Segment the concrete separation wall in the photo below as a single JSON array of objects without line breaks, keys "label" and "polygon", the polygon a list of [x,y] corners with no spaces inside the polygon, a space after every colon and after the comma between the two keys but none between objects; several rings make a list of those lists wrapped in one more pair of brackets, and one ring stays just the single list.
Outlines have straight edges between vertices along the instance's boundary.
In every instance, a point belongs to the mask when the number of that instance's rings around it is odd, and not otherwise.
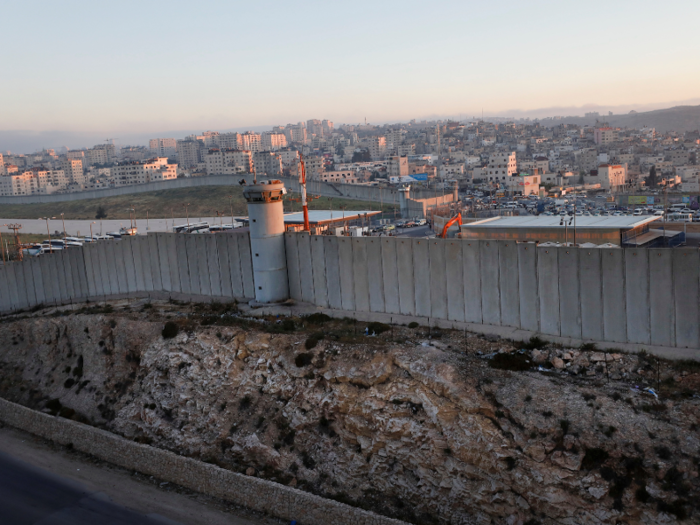
[{"label": "concrete separation wall", "polygon": [[325,242],[329,255],[322,250],[311,250],[306,247],[320,237],[287,233],[285,238],[288,252],[290,288],[294,299],[320,307],[353,312],[354,316],[367,313],[414,316],[424,322],[473,323],[496,327],[510,327],[536,334],[549,335],[573,341],[594,342],[604,347],[630,343],[636,349],[680,347],[697,350],[700,346],[700,251],[689,249],[598,249],[566,247],[539,247],[535,244],[487,240],[383,238],[334,238]]},{"label": "concrete separation wall", "polygon": [[[252,266],[247,232],[229,232],[213,235],[192,235],[168,233],[152,233],[147,236],[125,237],[120,241],[105,241],[51,253],[17,262],[0,265],[0,314],[29,309],[39,305],[60,305],[127,297],[179,298],[196,296],[209,300],[251,299],[254,295]],[[312,282],[310,288],[313,294],[314,287]]]},{"label": "concrete separation wall", "polygon": [[37,412],[0,398],[0,421],[14,427],[63,445],[72,444],[73,448],[113,464],[183,486],[189,489],[216,497],[286,520],[294,520],[305,525],[403,525],[404,522],[388,518],[269,481],[232,472],[213,465],[180,456],[168,451],[136,443],[102,430],[69,420]]}]

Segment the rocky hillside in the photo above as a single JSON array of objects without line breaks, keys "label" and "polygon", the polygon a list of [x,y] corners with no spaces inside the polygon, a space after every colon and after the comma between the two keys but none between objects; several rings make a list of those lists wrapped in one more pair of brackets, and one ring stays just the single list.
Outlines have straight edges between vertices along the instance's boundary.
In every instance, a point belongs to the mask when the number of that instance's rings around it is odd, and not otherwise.
[{"label": "rocky hillside", "polygon": [[694,363],[659,363],[655,358],[549,346],[535,339],[526,345],[470,334],[374,324],[364,336],[365,325],[327,319],[319,314],[305,319],[250,319],[225,306],[124,303],[75,312],[37,312],[23,319],[3,319],[0,325],[0,396],[34,408],[99,426],[135,440],[211,462],[253,476],[259,476],[419,524],[466,524],[477,523],[538,524],[661,523],[698,520],[700,441],[697,430],[700,401],[696,392],[700,375]]}]

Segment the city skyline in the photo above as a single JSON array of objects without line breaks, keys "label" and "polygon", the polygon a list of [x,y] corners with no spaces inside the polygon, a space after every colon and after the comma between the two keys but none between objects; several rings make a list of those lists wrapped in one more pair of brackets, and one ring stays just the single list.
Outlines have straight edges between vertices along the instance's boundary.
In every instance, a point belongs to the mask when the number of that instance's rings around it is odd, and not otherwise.
[{"label": "city skyline", "polygon": [[32,39],[26,40],[22,24],[9,24],[0,41],[9,52],[5,66],[7,81],[0,86],[0,96],[6,101],[0,131],[127,134],[147,134],[199,129],[239,129],[297,122],[315,115],[346,123],[369,122],[378,123],[461,115],[525,116],[545,110],[575,109],[628,107],[643,110],[699,101],[695,87],[700,84],[700,72],[688,67],[697,48],[692,31],[700,6],[672,1],[687,14],[671,25],[657,26],[654,12],[637,3],[569,5],[564,8],[550,2],[521,5],[512,1],[495,6],[446,2],[431,5],[429,17],[414,16],[426,6],[413,2],[356,3],[349,7],[315,3],[302,10],[288,4],[261,7],[215,2],[206,11],[190,13],[177,2],[122,3],[120,10],[76,0],[58,7],[45,2],[7,6],[8,20],[32,19]]}]

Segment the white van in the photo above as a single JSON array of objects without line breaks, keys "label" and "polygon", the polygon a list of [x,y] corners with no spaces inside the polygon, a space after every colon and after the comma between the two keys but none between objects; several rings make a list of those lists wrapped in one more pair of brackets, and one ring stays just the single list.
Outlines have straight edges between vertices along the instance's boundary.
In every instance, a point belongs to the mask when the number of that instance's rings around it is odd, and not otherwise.
[{"label": "white van", "polygon": [[692,222],[692,213],[687,213],[673,212],[668,214],[666,220],[670,222]]}]

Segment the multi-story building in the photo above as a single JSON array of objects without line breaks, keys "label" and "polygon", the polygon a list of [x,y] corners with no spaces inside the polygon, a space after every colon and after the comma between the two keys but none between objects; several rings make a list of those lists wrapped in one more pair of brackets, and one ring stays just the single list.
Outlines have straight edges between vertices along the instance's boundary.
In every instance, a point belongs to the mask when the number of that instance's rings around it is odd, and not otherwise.
[{"label": "multi-story building", "polygon": [[593,136],[595,144],[600,145],[604,145],[613,143],[617,141],[619,132],[618,130],[608,127],[602,127],[594,129],[594,134]]},{"label": "multi-story building", "polygon": [[312,120],[307,120],[306,125],[307,133],[318,136],[323,136],[323,128],[322,121],[317,119],[310,119]]},{"label": "multi-story building", "polygon": [[332,121],[326,120],[324,119],[322,122],[322,132],[325,138],[326,137],[330,137],[332,134],[334,130],[334,125]]},{"label": "multi-story building", "polygon": [[369,139],[368,144],[368,148],[370,156],[373,160],[381,160],[386,153],[387,148],[387,144],[386,137],[382,136],[378,137],[373,137]]},{"label": "multi-story building", "polygon": [[65,159],[62,164],[62,169],[65,173],[66,177],[68,178],[69,184],[81,186],[85,184],[85,179],[82,162],[81,160],[73,159]]},{"label": "multi-story building", "polygon": [[285,132],[287,135],[288,142],[301,144],[305,144],[307,140],[307,131],[303,124],[299,123],[298,125],[291,125],[286,127]]},{"label": "multi-story building", "polygon": [[352,184],[356,184],[364,181],[364,178],[360,177],[356,171],[352,170],[343,170],[341,171],[326,171],[319,174],[319,180],[326,182],[337,183]]},{"label": "multi-story building", "polygon": [[253,156],[253,160],[255,172],[258,176],[282,176],[282,163],[280,155],[273,152],[255,152]]},{"label": "multi-story building", "polygon": [[586,184],[600,184],[600,188],[608,191],[615,192],[624,189],[626,182],[626,166],[620,165],[601,164],[597,170],[592,170],[583,177]]},{"label": "multi-story building", "polygon": [[499,153],[490,154],[489,161],[487,167],[482,171],[482,175],[487,181],[500,182],[506,181],[510,177],[517,174],[516,152],[504,153]]},{"label": "multi-story building", "polygon": [[396,177],[407,176],[409,172],[409,165],[407,156],[393,156],[388,159],[387,164],[387,175],[390,177]]},{"label": "multi-story building", "polygon": [[0,176],[0,196],[7,196],[31,195],[35,194],[50,194],[66,188],[68,184],[68,180],[62,170],[45,170],[38,168],[10,175]]},{"label": "multi-story building", "polygon": [[242,149],[247,150],[254,152],[262,151],[262,140],[260,134],[249,131],[241,135],[242,143]]},{"label": "multi-story building", "polygon": [[198,140],[178,140],[176,146],[178,158],[178,162],[181,167],[187,169],[195,168],[201,161],[201,149],[203,146],[203,142]]},{"label": "multi-story building", "polygon": [[158,138],[154,139],[149,139],[149,149],[151,150],[152,154],[158,157],[173,157],[177,152],[177,140],[173,138]]},{"label": "multi-story building", "polygon": [[262,151],[276,151],[286,147],[287,145],[287,141],[286,136],[282,133],[277,133],[267,132],[262,134],[261,139]]},{"label": "multi-story building", "polygon": [[143,162],[134,161],[120,164],[111,168],[111,180],[113,185],[117,186],[121,186],[137,184],[142,184],[154,181],[172,180],[177,178],[177,164],[168,164],[168,157],[161,157]]},{"label": "multi-story building", "polygon": [[280,156],[283,166],[283,167],[287,168],[298,163],[299,159],[299,152],[295,150],[282,150],[277,152]]},{"label": "multi-story building", "polygon": [[304,162],[306,174],[307,178],[314,180],[320,180],[320,174],[325,171],[324,164],[324,159],[321,157],[312,156],[304,157]]},{"label": "multi-story building", "polygon": [[1,153],[0,155],[0,176],[3,175],[5,175],[7,172],[5,167],[3,155]]},{"label": "multi-story building", "polygon": [[205,157],[206,170],[208,175],[228,175],[253,173],[253,153],[248,150],[221,149],[214,148],[209,150]]}]

